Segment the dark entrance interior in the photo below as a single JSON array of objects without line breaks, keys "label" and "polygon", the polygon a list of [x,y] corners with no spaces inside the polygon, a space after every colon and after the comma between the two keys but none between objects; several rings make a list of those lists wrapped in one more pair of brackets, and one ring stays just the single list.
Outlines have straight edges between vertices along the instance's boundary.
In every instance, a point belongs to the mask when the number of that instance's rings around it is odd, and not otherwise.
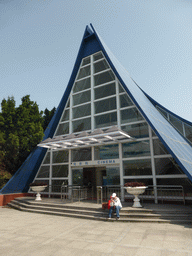
[{"label": "dark entrance interior", "polygon": [[96,187],[104,185],[105,181],[106,173],[106,168],[104,167],[92,167],[88,168],[83,168],[83,185],[88,187],[88,192],[89,196],[88,196],[90,199],[93,192],[93,196],[95,199],[97,195],[97,191]]},{"label": "dark entrance interior", "polygon": [[83,168],[83,185],[86,186],[93,187],[91,186],[96,186],[95,175],[96,168],[92,167],[94,168]]}]

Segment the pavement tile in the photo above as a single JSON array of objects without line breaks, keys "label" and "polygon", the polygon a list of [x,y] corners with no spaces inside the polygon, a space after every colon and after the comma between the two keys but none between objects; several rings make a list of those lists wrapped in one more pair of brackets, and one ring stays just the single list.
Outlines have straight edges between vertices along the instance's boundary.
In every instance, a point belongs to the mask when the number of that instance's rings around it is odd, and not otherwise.
[{"label": "pavement tile", "polygon": [[169,241],[165,240],[163,243],[163,248],[174,250],[184,250],[186,249],[184,243],[177,241]]},{"label": "pavement tile", "polygon": [[162,256],[189,256],[189,254],[187,252],[177,251],[163,250],[162,252]]},{"label": "pavement tile", "polygon": [[147,234],[146,237],[147,240],[150,240],[154,242],[155,241],[160,241],[158,240],[164,241],[165,240],[165,236],[158,234]]},{"label": "pavement tile", "polygon": [[116,255],[121,256],[125,255],[136,256],[149,255],[158,256],[192,256],[192,226],[170,224],[140,223],[99,222],[94,220],[90,220],[60,217],[61,216],[51,216],[43,214],[35,214],[26,212],[22,212],[7,208],[0,208],[0,255],[5,256],[39,256],[86,255],[96,256]]},{"label": "pavement tile", "polygon": [[[135,256],[137,252],[138,248],[133,246],[128,246],[118,245],[118,247],[117,245],[113,251],[114,252],[116,252],[116,255],[126,255]],[[115,256],[115,253],[114,254]]]},{"label": "pavement tile", "polygon": [[120,245],[133,246],[140,246],[140,245],[143,240],[141,237],[140,239],[136,238],[133,237],[128,239],[127,238],[123,238],[119,243]]},{"label": "pavement tile", "polygon": [[76,241],[70,241],[67,245],[66,243],[66,247],[79,249],[83,249],[90,244],[86,241],[78,241],[74,240]]},{"label": "pavement tile", "polygon": [[104,253],[108,254],[106,253],[111,253],[113,250],[113,244],[107,243],[103,243],[93,242],[95,243],[91,243],[84,248],[86,250],[91,250],[95,252],[100,252]]},{"label": "pavement tile", "polygon": [[136,253],[135,256],[162,256],[161,251],[162,250],[157,249],[147,248],[141,247],[143,248],[139,248]]},{"label": "pavement tile", "polygon": [[148,239],[143,239],[143,240],[140,245],[143,247],[145,247],[155,249],[162,249],[163,243],[163,241],[161,240],[153,240],[146,238]]}]

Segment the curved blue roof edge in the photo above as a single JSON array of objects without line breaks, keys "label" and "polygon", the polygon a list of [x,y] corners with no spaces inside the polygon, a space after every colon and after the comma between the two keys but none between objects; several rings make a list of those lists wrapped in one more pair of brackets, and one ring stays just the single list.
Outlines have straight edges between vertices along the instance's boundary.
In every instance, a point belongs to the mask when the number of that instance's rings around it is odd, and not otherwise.
[{"label": "curved blue roof edge", "polygon": [[[141,113],[155,132],[165,147],[170,153],[176,161],[183,171],[192,182],[192,166],[190,162],[191,167],[190,169],[191,173],[190,174],[184,163],[184,161],[181,161],[173,151],[171,147],[166,143],[164,138],[162,136],[158,131],[153,123],[145,112],[141,107],[140,105],[131,92],[122,78],[122,73],[123,75],[126,71],[126,77],[128,74],[128,72],[125,69],[114,56],[105,44],[105,48],[103,45],[104,43],[94,28],[92,24],[90,24],[101,46],[103,52],[113,71],[126,91],[129,95]],[[161,115],[165,122],[169,123],[168,122],[158,111],[139,87],[138,85],[137,88],[139,89],[152,105],[155,111],[160,115]],[[122,66],[118,69],[122,72],[121,76],[113,63],[115,62],[111,60],[112,56],[112,59],[116,59],[116,62]],[[129,74],[129,79],[134,83],[135,86],[136,86],[135,82],[133,82],[133,81]],[[185,142],[191,147],[189,143],[188,143],[185,138]],[[182,137],[183,140],[184,138],[176,131],[178,135]],[[190,151],[192,158],[192,147]],[[175,130],[172,126],[170,127]]]},{"label": "curved blue roof edge", "polygon": [[[15,193],[27,192],[29,189],[29,185],[34,179],[42,161],[47,151],[47,149],[36,147],[30,154],[21,166],[9,181],[5,185],[0,191],[0,194]],[[55,113],[47,127],[44,133],[43,141],[48,138],[52,138],[54,134],[62,114],[66,104],[74,82],[81,63],[82,58],[86,57],[95,49],[93,43],[88,51],[85,51],[84,46],[88,42],[84,40],[93,41],[93,37],[94,33],[87,25],[80,45],[80,46],[75,62],[68,84],[66,88],[63,96],[57,108]],[[96,48],[96,51],[99,51],[101,49]],[[29,169],[33,169],[30,172]]]}]

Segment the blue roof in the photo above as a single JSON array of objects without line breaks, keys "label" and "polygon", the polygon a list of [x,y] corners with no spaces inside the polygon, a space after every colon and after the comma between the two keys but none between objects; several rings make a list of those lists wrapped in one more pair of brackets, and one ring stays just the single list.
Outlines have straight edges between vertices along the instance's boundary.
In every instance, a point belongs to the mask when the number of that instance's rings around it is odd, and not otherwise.
[{"label": "blue roof", "polygon": [[[82,59],[87,56],[99,51],[102,50],[112,69],[122,85],[134,102],[143,116],[147,121],[167,149],[192,182],[192,148],[186,139],[182,136],[173,127],[159,112],[155,107],[152,100],[140,89],[132,79],[126,69],[121,65],[103,41],[91,24],[91,28],[87,26],[85,30],[84,34],[73,70],[67,87],[58,107],[54,115],[45,132],[44,139],[52,138],[61,116],[69,96]],[[46,150],[42,148],[36,148],[30,155],[16,173],[2,189],[0,192],[4,194],[9,193],[27,192],[30,184],[33,180],[37,172],[45,154]]]}]

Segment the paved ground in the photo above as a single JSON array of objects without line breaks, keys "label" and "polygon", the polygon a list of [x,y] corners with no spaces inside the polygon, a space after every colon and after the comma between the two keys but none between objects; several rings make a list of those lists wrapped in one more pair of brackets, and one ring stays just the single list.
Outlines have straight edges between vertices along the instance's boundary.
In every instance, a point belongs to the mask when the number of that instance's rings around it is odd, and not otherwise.
[{"label": "paved ground", "polygon": [[192,225],[188,226],[171,224],[130,223],[108,222],[61,217],[23,212],[7,208],[0,208],[0,255],[5,256],[32,256],[44,256],[81,255],[114,255],[119,256],[123,255],[138,256],[166,256],[170,255],[179,256],[192,256]]}]

